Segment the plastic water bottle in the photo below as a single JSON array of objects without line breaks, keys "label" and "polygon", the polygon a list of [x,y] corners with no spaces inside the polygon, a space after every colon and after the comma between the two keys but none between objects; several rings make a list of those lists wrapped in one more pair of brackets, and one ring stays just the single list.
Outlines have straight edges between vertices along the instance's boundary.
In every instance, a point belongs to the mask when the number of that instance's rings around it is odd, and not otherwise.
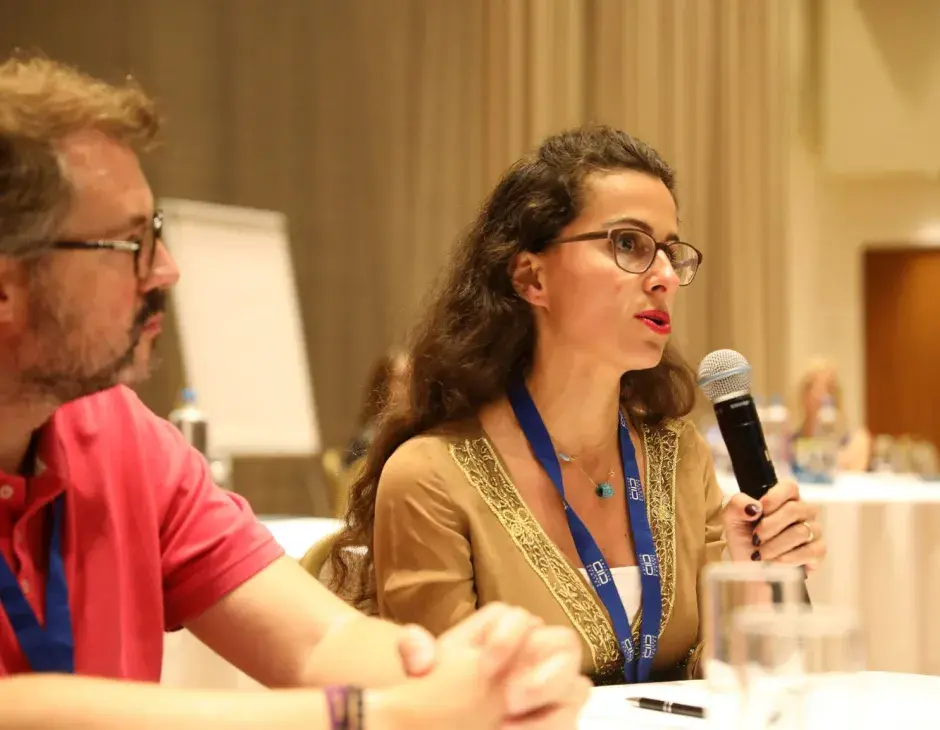
[{"label": "plastic water bottle", "polygon": [[169,414],[169,421],[180,430],[187,442],[204,455],[208,457],[208,422],[203,412],[197,407],[195,391],[191,388],[184,388],[181,392],[180,405]]},{"label": "plastic water bottle", "polygon": [[882,434],[875,437],[873,441],[871,464],[871,471],[878,473],[890,473],[894,471],[895,461],[894,457],[895,447],[894,437],[886,434]]},{"label": "plastic water bottle", "polygon": [[779,479],[789,478],[792,472],[791,463],[789,412],[782,398],[775,394],[770,400],[770,404],[765,408],[761,418],[766,443],[769,455]]},{"label": "plastic water bottle", "polygon": [[817,465],[815,469],[819,481],[825,483],[832,483],[836,475],[840,442],[838,430],[838,412],[831,397],[827,397],[820,408],[812,436],[817,460]]},{"label": "plastic water bottle", "polygon": [[203,455],[207,460],[212,479],[215,484],[224,489],[231,489],[232,475],[232,460],[230,456],[217,454],[213,456],[209,454],[209,428],[206,416],[198,407],[194,390],[190,388],[185,388],[181,391],[180,406],[170,413],[168,420],[181,431],[186,441]]}]

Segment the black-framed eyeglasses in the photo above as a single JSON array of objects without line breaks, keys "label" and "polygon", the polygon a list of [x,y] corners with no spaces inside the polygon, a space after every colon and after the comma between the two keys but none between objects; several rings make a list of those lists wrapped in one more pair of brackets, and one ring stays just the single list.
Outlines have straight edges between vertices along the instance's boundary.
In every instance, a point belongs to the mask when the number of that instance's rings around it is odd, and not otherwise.
[{"label": "black-framed eyeglasses", "polygon": [[703,259],[703,254],[690,244],[680,241],[658,242],[644,231],[630,228],[615,228],[610,230],[589,232],[557,240],[556,243],[562,243],[592,240],[609,239],[613,257],[618,266],[627,273],[642,274],[651,268],[656,256],[657,251],[662,250],[666,255],[679,280],[679,286],[686,286],[692,282]]},{"label": "black-framed eyeglasses", "polygon": [[163,241],[163,215],[161,211],[156,211],[150,225],[141,236],[126,240],[65,241],[57,241],[51,245],[55,249],[78,250],[109,250],[130,252],[134,254],[135,272],[139,280],[144,281],[151,275],[158,243]]}]

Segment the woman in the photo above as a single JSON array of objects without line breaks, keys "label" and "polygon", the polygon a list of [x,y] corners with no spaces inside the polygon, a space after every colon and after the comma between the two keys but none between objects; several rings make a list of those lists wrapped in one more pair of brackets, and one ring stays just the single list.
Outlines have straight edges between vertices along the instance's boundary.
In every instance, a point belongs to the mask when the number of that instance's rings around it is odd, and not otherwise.
[{"label": "woman", "polygon": [[343,459],[343,466],[347,469],[364,456],[373,438],[376,419],[387,405],[403,390],[408,360],[406,354],[398,350],[391,350],[382,356],[373,366],[369,379],[363,403],[358,416],[355,435],[348,446]]},{"label": "woman", "polygon": [[769,559],[810,566],[823,555],[814,509],[799,501],[794,484],[777,487],[759,503],[737,494],[725,509],[704,441],[686,420],[696,392],[688,369],[668,344],[671,311],[680,287],[693,280],[702,255],[679,239],[672,171],[654,150],[617,129],[589,126],[554,136],[509,169],[483,208],[476,223],[453,254],[442,285],[415,335],[407,402],[385,413],[358,483],[354,484],[345,528],[331,559],[341,582],[350,572],[343,559],[346,546],[367,544],[375,571],[361,571],[360,599],[375,599],[383,617],[422,624],[436,634],[496,599],[525,607],[550,624],[573,625],[584,642],[584,671],[599,683],[685,676],[699,643],[697,579],[700,568],[727,549],[733,560]]},{"label": "woman", "polygon": [[802,440],[811,439],[818,434],[823,408],[830,408],[836,437],[840,443],[836,464],[839,471],[868,471],[872,452],[872,440],[868,430],[863,428],[853,431],[848,426],[842,406],[842,394],[835,365],[822,358],[816,358],[810,364],[799,381],[798,390],[798,427],[794,433],[794,440],[798,443]]}]

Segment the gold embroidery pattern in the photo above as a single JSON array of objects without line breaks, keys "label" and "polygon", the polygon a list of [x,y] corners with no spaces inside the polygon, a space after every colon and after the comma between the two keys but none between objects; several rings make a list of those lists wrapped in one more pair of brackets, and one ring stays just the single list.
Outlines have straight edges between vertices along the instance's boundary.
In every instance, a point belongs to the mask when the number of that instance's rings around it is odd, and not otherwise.
[{"label": "gold embroidery pattern", "polygon": [[451,456],[506,530],[529,564],[550,591],[591,650],[595,671],[599,678],[614,677],[622,662],[621,654],[616,637],[606,614],[596,600],[593,592],[550,540],[529,510],[503,468],[486,438],[474,438],[452,443],[449,448]]},{"label": "gold embroidery pattern", "polygon": [[[594,592],[565,559],[530,512],[500,463],[486,438],[475,438],[450,444],[451,456],[517,545],[528,563],[545,584],[590,648],[595,668],[595,685],[621,682],[622,655],[610,621]],[[668,421],[657,428],[642,425],[641,434],[646,462],[645,497],[661,575],[662,604],[661,638],[671,617],[675,600],[676,573],[675,490],[679,435],[684,427],[681,421]],[[642,615],[641,609],[634,618],[632,632],[635,646],[639,646]]]},{"label": "gold embroidery pattern", "polygon": [[[659,634],[661,638],[672,614],[675,601],[676,573],[675,486],[677,469],[679,436],[684,426],[682,422],[672,420],[655,429],[645,425],[641,428],[646,460],[646,504],[660,569],[662,617]],[[633,627],[638,641],[639,620]]]}]

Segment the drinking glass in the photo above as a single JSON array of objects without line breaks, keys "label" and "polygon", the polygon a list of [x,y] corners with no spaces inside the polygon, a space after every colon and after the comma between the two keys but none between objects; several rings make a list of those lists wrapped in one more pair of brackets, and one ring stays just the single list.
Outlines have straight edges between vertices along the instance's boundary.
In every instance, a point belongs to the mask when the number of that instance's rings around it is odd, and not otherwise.
[{"label": "drinking glass", "polygon": [[733,653],[735,647],[734,624],[736,615],[742,610],[762,608],[772,611],[782,611],[799,606],[802,602],[805,592],[803,572],[797,567],[759,562],[747,563],[723,562],[707,566],[701,577],[704,599],[702,609],[703,666],[709,695],[707,712],[709,725],[724,730],[732,730],[739,726],[744,705],[740,674],[736,671]]},{"label": "drinking glass", "polygon": [[839,727],[863,727],[867,694],[864,685],[865,650],[857,619],[853,613],[845,609],[792,605],[787,607],[755,606],[738,612],[733,621],[731,657],[743,689],[742,726],[754,730],[811,730]]}]

